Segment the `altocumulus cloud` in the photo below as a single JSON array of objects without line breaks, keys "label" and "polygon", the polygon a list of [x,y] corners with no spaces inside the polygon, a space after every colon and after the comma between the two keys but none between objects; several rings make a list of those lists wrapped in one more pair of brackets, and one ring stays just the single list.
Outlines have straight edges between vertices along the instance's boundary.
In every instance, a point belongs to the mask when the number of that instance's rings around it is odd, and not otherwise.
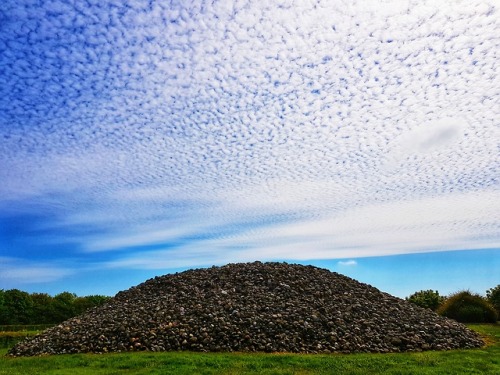
[{"label": "altocumulus cloud", "polygon": [[[3,227],[0,251],[12,271],[5,278],[32,272],[19,262],[32,257],[30,265],[43,279],[48,259],[87,262],[113,268],[173,268],[258,259],[330,259],[442,250],[500,247],[499,143],[499,79],[497,57],[500,9],[495,1],[384,1],[376,6],[370,1],[185,1],[17,1],[3,0],[0,15],[0,217]],[[35,244],[32,253],[20,250]],[[53,274],[64,278],[64,270]]]}]

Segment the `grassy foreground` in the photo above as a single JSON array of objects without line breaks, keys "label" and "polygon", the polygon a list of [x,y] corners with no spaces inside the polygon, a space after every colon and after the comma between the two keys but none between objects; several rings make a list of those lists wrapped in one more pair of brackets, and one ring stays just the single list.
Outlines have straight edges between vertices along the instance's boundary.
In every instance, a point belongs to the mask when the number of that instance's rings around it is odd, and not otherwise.
[{"label": "grassy foreground", "polygon": [[18,358],[5,357],[7,349],[0,349],[0,374],[70,374],[74,375],[83,374],[233,374],[448,374],[500,374],[500,324],[468,325],[483,335],[488,345],[482,349],[415,353],[387,354],[315,355],[279,354],[207,353],[177,352],[158,353],[144,352],[97,355],[93,354],[84,354]]}]

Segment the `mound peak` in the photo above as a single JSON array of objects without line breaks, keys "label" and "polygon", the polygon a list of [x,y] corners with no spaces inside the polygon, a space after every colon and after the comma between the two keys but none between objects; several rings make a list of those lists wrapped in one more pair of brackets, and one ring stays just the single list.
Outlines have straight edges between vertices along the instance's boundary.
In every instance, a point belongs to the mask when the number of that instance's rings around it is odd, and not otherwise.
[{"label": "mound peak", "polygon": [[253,262],[192,270],[154,278],[118,294],[107,303],[84,314],[66,321],[14,346],[8,353],[13,356],[89,352],[97,353],[140,350],[159,351],[181,350],[202,351],[254,351],[311,353],[388,352],[438,350],[479,347],[484,344],[478,335],[461,324],[442,317],[429,310],[422,309],[370,286],[325,269],[294,264]]}]

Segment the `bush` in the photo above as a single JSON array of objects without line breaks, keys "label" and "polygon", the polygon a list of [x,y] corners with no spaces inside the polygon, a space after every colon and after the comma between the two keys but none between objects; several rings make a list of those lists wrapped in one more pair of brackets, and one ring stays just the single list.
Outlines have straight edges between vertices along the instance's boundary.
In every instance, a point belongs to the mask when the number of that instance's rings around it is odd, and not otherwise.
[{"label": "bush", "polygon": [[486,291],[487,300],[491,303],[496,310],[498,315],[500,316],[500,284],[493,288],[492,288]]},{"label": "bush", "polygon": [[443,303],[444,297],[440,296],[438,291],[428,290],[422,290],[413,294],[406,298],[406,300],[420,307],[424,308],[428,308],[434,311],[436,311],[439,306]]},{"label": "bush", "polygon": [[498,317],[498,315],[494,307],[483,297],[477,294],[474,294],[469,291],[461,291],[449,296],[438,309],[437,312],[441,315],[465,323],[495,323]]}]

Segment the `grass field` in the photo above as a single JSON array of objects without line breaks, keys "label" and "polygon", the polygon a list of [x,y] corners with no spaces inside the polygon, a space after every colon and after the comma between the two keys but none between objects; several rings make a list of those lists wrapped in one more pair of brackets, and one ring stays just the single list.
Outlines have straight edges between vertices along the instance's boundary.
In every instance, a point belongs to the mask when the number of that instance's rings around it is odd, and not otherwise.
[{"label": "grass field", "polygon": [[0,330],[0,350],[3,349],[8,348],[12,346],[16,343],[30,336],[34,336],[42,331],[40,330],[30,330],[8,331],[4,331]]},{"label": "grass field", "polygon": [[86,374],[250,374],[496,374],[500,374],[500,324],[490,325],[468,325],[473,329],[483,334],[488,345],[482,349],[415,353],[389,354],[313,355],[279,354],[208,353],[175,352],[159,353],[145,352],[97,355],[87,354],[18,358],[4,357],[8,349],[0,349],[0,375],[29,374],[69,374],[73,375]]}]

